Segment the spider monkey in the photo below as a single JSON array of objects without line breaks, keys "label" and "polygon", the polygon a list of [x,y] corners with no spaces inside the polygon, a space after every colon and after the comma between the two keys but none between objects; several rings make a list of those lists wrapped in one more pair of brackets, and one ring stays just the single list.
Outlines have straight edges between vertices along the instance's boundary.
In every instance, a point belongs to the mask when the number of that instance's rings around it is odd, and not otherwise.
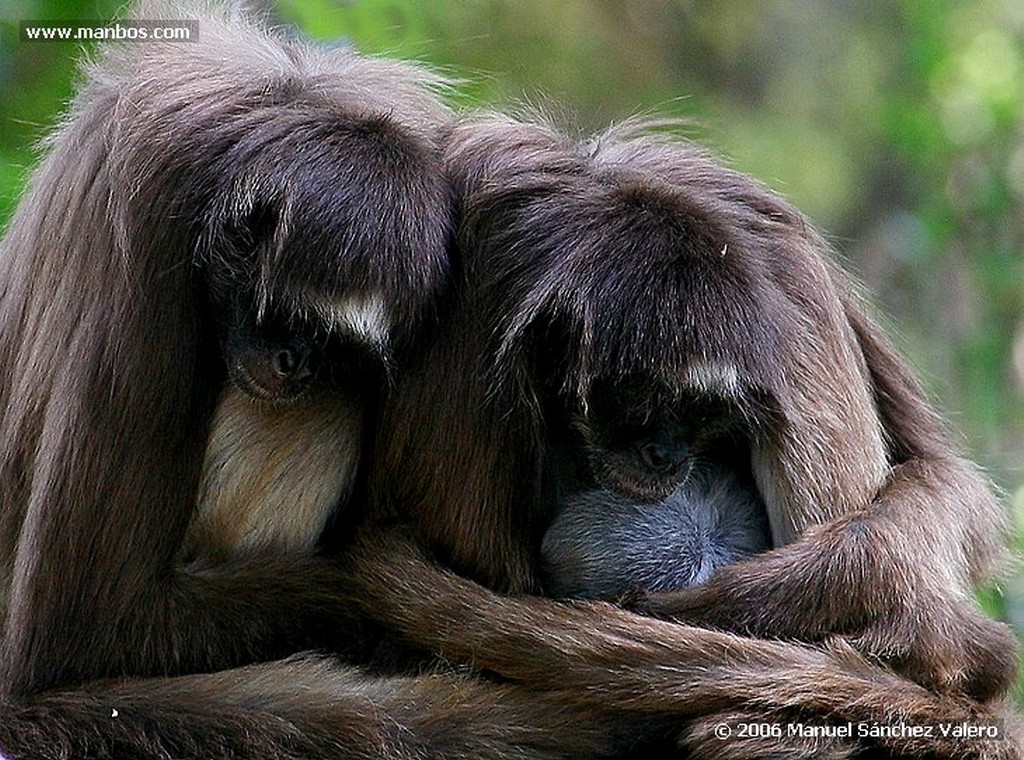
[{"label": "spider monkey", "polygon": [[[132,43],[105,47],[55,135],[0,244],[0,517],[4,626],[0,663],[0,693],[19,696],[98,678],[182,674],[262,661],[338,638],[352,624],[339,564],[307,543],[350,492],[363,441],[362,415],[381,387],[378,379],[426,330],[449,283],[452,201],[439,144],[451,116],[438,95],[444,81],[413,65],[283,41],[214,9],[203,9],[203,39],[196,44]],[[266,547],[266,517],[277,508],[310,504]],[[140,8],[159,17],[169,6]]]}]

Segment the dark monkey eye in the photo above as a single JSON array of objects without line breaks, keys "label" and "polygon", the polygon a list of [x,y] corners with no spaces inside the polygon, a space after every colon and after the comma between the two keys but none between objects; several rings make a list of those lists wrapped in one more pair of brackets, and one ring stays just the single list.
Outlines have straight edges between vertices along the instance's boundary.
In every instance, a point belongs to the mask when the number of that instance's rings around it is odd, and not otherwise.
[{"label": "dark monkey eye", "polygon": [[297,371],[302,366],[302,360],[298,353],[290,348],[283,348],[276,353],[273,359],[273,368],[276,373],[281,376],[289,376]]},{"label": "dark monkey eye", "polygon": [[640,447],[639,452],[641,460],[651,471],[659,473],[669,473],[679,468],[688,455],[687,447],[669,447],[657,442],[647,442]]}]

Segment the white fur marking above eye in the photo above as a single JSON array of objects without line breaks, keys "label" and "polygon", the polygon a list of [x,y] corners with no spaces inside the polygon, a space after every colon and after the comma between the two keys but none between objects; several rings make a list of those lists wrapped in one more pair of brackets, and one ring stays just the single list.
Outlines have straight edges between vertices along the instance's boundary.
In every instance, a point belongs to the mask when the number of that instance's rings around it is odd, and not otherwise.
[{"label": "white fur marking above eye", "polygon": [[720,393],[724,392],[728,395],[737,395],[741,389],[739,371],[734,365],[718,362],[693,362],[685,368],[684,379],[687,385],[695,390],[708,393]]},{"label": "white fur marking above eye", "polygon": [[311,304],[312,309],[335,330],[355,337],[359,340],[377,348],[384,348],[388,345],[390,326],[390,318],[383,296],[377,292],[363,295],[355,295],[332,301],[317,299]]}]

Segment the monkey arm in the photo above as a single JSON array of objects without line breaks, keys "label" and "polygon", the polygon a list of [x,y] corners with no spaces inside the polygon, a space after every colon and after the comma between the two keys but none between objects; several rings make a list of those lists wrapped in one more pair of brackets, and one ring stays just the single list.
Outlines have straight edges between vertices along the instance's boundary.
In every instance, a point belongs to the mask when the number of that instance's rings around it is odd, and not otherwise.
[{"label": "monkey arm", "polygon": [[[984,617],[966,597],[953,597],[934,573],[948,572],[914,550],[922,524],[903,525],[884,508],[893,503],[882,498],[874,510],[840,518],[808,529],[797,542],[719,570],[704,586],[646,596],[635,608],[656,616],[755,635],[819,642],[836,633],[846,636],[860,651],[882,657],[903,673],[934,689],[963,692],[985,700],[1007,693],[1016,672],[1016,644],[1007,626]],[[892,498],[904,487],[920,498],[923,491],[903,467],[895,476],[897,482],[887,490]]]},{"label": "monkey arm", "polygon": [[[898,714],[908,721],[975,720],[987,710],[963,699],[933,694],[885,669],[870,664],[846,646],[817,648],[757,639],[648,619],[603,603],[562,603],[539,597],[505,597],[434,565],[400,529],[382,533],[369,528],[351,550],[352,572],[348,587],[361,611],[413,645],[427,648],[446,659],[466,663],[531,687],[572,695],[582,703],[607,704],[648,716],[669,715],[687,719],[743,706],[788,714],[815,715],[822,719],[883,722]],[[883,738],[880,745],[897,754],[932,753],[943,757],[976,756],[985,750],[976,742],[944,738],[929,741]]]},{"label": "monkey arm", "polygon": [[862,652],[883,658],[922,684],[945,691],[959,691],[985,700],[1007,693],[1017,673],[1016,643],[1007,626],[984,617],[970,598],[970,586],[986,578],[1000,558],[1003,515],[988,483],[972,464],[957,455],[943,426],[898,354],[858,306],[847,298],[843,306],[867,365],[881,427],[885,435],[892,465],[878,493],[865,507],[837,516],[818,525],[807,525],[795,542],[720,571],[703,586],[650,596],[637,608],[658,616],[758,635],[817,642],[830,634],[844,634]]},{"label": "monkey arm", "polygon": [[[130,295],[118,291],[112,306],[102,307],[102,288],[87,295],[94,313],[80,324],[81,334],[69,350],[52,349],[58,372],[41,420],[17,420],[21,405],[10,403],[3,423],[18,421],[26,427],[21,444],[36,449],[29,477],[11,474],[0,497],[5,532],[18,525],[3,650],[2,691],[21,694],[107,676],[170,674],[221,667],[296,651],[308,638],[301,631],[333,630],[345,625],[344,599],[335,591],[344,578],[330,562],[310,556],[259,557],[221,565],[181,567],[176,556],[194,501],[206,434],[207,401],[199,352],[185,316],[160,322],[160,344],[144,335],[149,314],[134,321],[122,315],[115,335],[95,316],[107,308],[132,312]],[[153,294],[155,314],[178,314],[189,307],[174,304],[174,288],[165,295]],[[39,356],[50,347],[27,342],[26,353]],[[106,369],[109,349],[123,377]],[[13,468],[16,457],[2,458],[5,468]],[[127,347],[121,355],[103,345]]]},{"label": "monkey arm", "polygon": [[564,696],[531,692],[524,688],[443,674],[404,678],[374,677],[323,659],[305,657],[200,675],[93,683],[70,690],[55,691],[0,705],[0,751],[13,760],[56,760],[71,757],[193,757],[208,760],[290,760],[343,757],[358,760],[405,760],[412,758],[496,760],[527,757],[542,760],[621,757],[642,734],[635,716],[576,705]]}]

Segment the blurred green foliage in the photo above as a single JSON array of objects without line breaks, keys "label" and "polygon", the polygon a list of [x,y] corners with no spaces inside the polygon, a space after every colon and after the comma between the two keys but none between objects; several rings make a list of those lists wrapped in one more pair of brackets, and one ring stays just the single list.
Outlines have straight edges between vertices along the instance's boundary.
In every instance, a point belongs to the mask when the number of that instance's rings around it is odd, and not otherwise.
[{"label": "blurred green foliage", "polygon": [[[690,136],[716,147],[736,167],[752,174],[795,202],[825,232],[892,324],[892,332],[964,439],[964,446],[1006,490],[1016,525],[1024,525],[1024,4],[1016,0],[737,0],[722,4],[704,0],[461,0],[283,0],[263,6],[272,22],[297,26],[326,44],[352,44],[363,52],[417,59],[460,80],[455,100],[461,107],[539,105],[568,126],[588,131],[637,113],[670,114],[688,119]],[[0,219],[6,217],[34,160],[32,144],[52,121],[71,91],[79,48],[67,43],[19,43],[16,25],[5,24],[0,34]],[[6,0],[7,19],[110,18],[122,8],[121,0]],[[1024,584],[1019,576],[984,595],[984,604],[1024,629]]]}]

